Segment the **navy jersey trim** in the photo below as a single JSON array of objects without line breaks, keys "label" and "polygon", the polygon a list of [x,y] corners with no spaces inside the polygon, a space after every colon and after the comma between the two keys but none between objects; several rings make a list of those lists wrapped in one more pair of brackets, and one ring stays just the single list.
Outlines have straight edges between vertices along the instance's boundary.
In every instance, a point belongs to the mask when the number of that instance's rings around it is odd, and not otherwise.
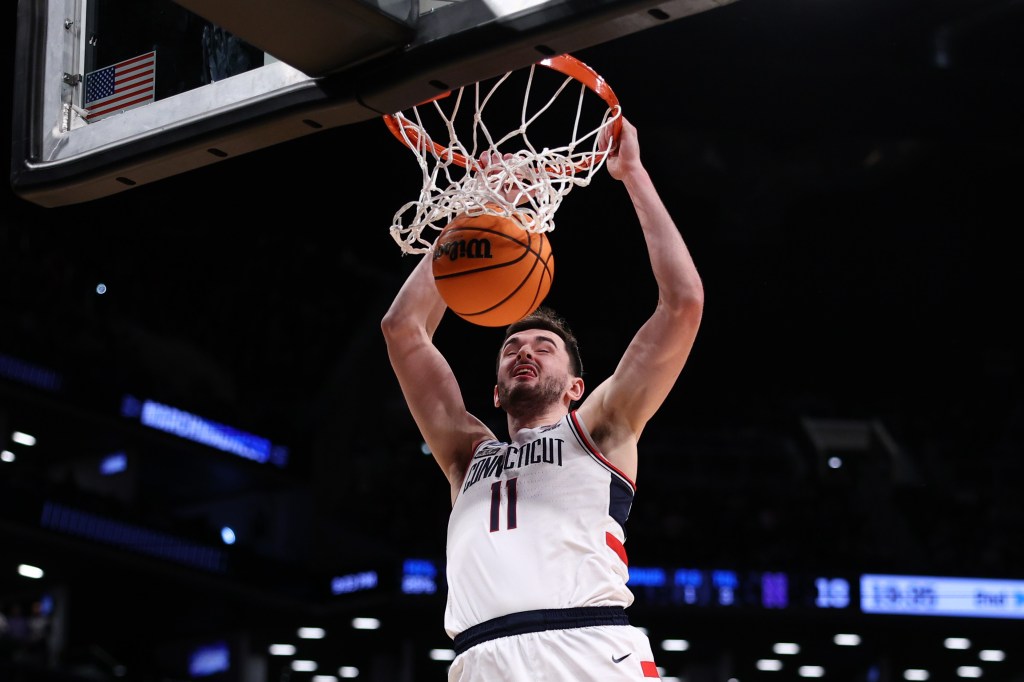
[{"label": "navy jersey trim", "polygon": [[609,482],[609,503],[608,514],[619,524],[625,538],[626,533],[625,528],[635,494],[636,487],[632,480],[613,465],[602,455],[595,445],[591,443],[583,426],[579,421],[575,411],[571,411],[566,417],[570,430],[579,443],[591,456],[598,463],[609,471],[612,475]]},{"label": "navy jersey trim", "polygon": [[579,421],[575,409],[566,416],[567,423],[578,442],[597,462],[607,469],[615,476],[622,480],[633,494],[635,493],[636,487],[635,483],[625,474],[614,466],[598,449],[588,438],[585,429]]}]

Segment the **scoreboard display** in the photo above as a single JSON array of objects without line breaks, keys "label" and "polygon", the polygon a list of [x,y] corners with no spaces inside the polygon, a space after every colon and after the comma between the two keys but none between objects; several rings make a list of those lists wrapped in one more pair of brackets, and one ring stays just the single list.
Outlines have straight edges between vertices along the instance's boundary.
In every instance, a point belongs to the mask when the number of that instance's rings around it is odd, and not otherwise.
[{"label": "scoreboard display", "polygon": [[[659,607],[670,607],[801,612],[818,611],[855,615],[963,617],[1024,620],[1024,580],[916,575],[805,573],[783,571],[651,566],[630,566],[628,584],[638,604]],[[446,589],[444,563],[432,559],[410,558],[389,569],[381,567],[333,577],[329,588],[334,597],[345,597],[354,593],[390,593],[396,590],[404,595],[445,595]]]},{"label": "scoreboard display", "polygon": [[1024,619],[1024,581],[998,579],[866,574],[860,577],[860,604],[862,612],[879,614]]},{"label": "scoreboard display", "polygon": [[631,567],[628,585],[638,600],[651,605],[670,605],[719,608],[796,609],[819,609],[856,610],[856,603],[853,597],[854,580],[849,576],[825,575],[803,575],[780,571],[739,571],[730,569],[658,568]]},{"label": "scoreboard display", "polygon": [[728,569],[676,569],[631,567],[629,585],[638,600],[652,605],[791,610],[831,610],[837,612],[890,615],[1024,619],[1024,580],[884,574],[817,575],[775,571],[740,571]]}]

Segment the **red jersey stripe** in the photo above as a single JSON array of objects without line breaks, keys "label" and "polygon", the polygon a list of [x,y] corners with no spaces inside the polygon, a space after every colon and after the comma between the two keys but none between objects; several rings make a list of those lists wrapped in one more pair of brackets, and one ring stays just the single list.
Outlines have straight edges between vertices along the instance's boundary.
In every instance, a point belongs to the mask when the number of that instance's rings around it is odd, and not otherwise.
[{"label": "red jersey stripe", "polygon": [[626,551],[622,542],[619,541],[618,538],[609,532],[606,532],[606,543],[617,554],[624,564],[628,566],[628,559]]}]

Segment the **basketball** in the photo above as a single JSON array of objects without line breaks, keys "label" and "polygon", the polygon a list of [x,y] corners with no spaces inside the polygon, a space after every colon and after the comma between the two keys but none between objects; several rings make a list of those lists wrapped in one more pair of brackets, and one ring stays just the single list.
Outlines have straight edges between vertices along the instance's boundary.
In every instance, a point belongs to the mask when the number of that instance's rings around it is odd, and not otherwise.
[{"label": "basketball", "polygon": [[554,261],[550,243],[545,233],[533,233],[524,229],[512,218],[485,214],[476,216],[460,216],[446,226],[435,240],[432,267],[437,289],[449,308],[457,315],[474,324],[490,327],[505,326],[521,319],[538,308],[548,294],[553,281]]}]

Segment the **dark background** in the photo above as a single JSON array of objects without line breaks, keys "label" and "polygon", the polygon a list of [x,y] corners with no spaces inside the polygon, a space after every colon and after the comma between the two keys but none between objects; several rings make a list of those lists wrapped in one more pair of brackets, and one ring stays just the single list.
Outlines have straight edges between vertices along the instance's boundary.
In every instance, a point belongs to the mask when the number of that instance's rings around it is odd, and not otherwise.
[{"label": "dark background", "polygon": [[[739,1],[734,4],[576,53],[611,83],[640,136],[642,155],[704,278],[707,305],[700,334],[675,390],[644,433],[628,547],[631,563],[851,574],[861,571],[1023,578],[1021,481],[1024,438],[1019,310],[1024,40],[1024,4],[1010,1]],[[443,562],[448,499],[446,481],[421,446],[388,362],[378,323],[416,259],[402,255],[386,230],[396,209],[419,191],[416,162],[377,119],[315,135],[86,204],[46,210],[5,192],[0,227],[0,353],[59,371],[64,386],[54,394],[0,378],[0,426],[34,433],[40,444],[1,466],[0,603],[30,602],[37,590],[13,573],[23,555],[48,568],[48,583],[70,602],[65,649],[91,675],[105,669],[96,648],[111,652],[141,679],[177,679],[156,661],[180,643],[222,632],[247,633],[255,651],[263,632],[311,619],[327,622],[376,608],[407,620],[400,641],[445,646],[440,599],[413,607],[399,599],[329,605],[318,590],[324,577],[421,556]],[[589,187],[573,189],[557,215],[555,283],[547,302],[567,316],[579,337],[590,387],[606,377],[657,299],[640,232],[623,188],[603,172]],[[215,576],[40,531],[33,512],[47,499],[216,545],[219,525],[229,518],[241,531],[228,574]],[[119,416],[122,395],[156,400],[289,446],[292,465],[279,472],[144,429]],[[451,315],[436,337],[461,379],[469,408],[504,433],[504,418],[489,405],[499,330],[477,328]],[[116,449],[129,452],[131,484],[102,490],[83,484],[80,473]],[[403,656],[382,655],[363,665],[380,679],[443,679],[442,667],[389,669]],[[687,673],[716,680],[724,656],[744,657],[740,625],[727,620],[716,664]],[[679,617],[637,604],[638,616],[657,627]],[[738,621],[763,634],[786,625],[748,615]],[[715,632],[715,613],[696,613],[698,628]],[[8,72],[13,62],[13,26],[4,53]],[[843,456],[843,469],[826,466],[831,455]],[[871,675],[853,665],[850,680]]]}]

